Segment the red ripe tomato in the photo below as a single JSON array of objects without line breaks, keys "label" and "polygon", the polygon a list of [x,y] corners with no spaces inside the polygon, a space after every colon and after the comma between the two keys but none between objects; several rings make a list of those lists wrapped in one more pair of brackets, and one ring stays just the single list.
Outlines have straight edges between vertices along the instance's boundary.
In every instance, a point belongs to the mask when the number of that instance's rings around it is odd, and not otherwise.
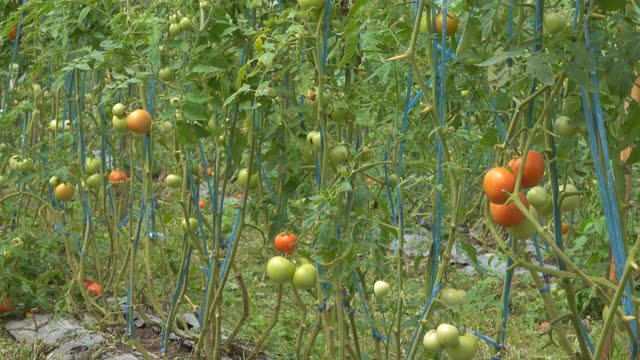
[{"label": "red ripe tomato", "polygon": [[16,39],[17,35],[17,27],[13,26],[8,35],[9,39],[13,41]]},{"label": "red ripe tomato", "polygon": [[8,313],[9,312],[13,310],[14,305],[6,296],[4,297],[3,297],[1,302],[0,303],[0,314]]},{"label": "red ripe tomato", "polygon": [[[490,206],[490,212],[491,216],[496,223],[497,224],[504,227],[511,227],[519,225],[525,219],[525,215],[518,209],[514,202],[507,204],[508,205],[491,203]],[[529,206],[526,197],[523,193],[519,193],[520,200],[521,200],[527,210]]]},{"label": "red ripe tomato", "polygon": [[99,297],[101,294],[101,286],[97,283],[92,283],[94,284],[90,284],[87,288],[88,293],[92,295],[94,297]]},{"label": "red ripe tomato", "polygon": [[[523,172],[521,183],[522,188],[529,188],[538,185],[544,176],[545,170],[545,161],[541,154],[532,150],[528,152]],[[513,171],[517,176],[522,161],[522,157],[519,157],[510,161],[509,165]]]},{"label": "red ripe tomato", "polygon": [[198,205],[199,208],[201,209],[205,207],[205,201],[203,200],[199,200]]},{"label": "red ripe tomato", "polygon": [[512,193],[515,187],[515,181],[516,179],[515,174],[508,169],[503,167],[497,167],[489,170],[484,177],[483,186],[484,191],[489,201],[495,204],[504,204],[509,197],[509,195],[504,193],[503,190]]},{"label": "red ripe tomato", "polygon": [[277,249],[282,253],[289,254],[293,253],[296,249],[297,236],[293,233],[281,232],[275,237],[274,244]]},{"label": "red ripe tomato", "polygon": [[139,134],[145,134],[149,132],[151,128],[152,119],[150,114],[146,111],[142,109],[138,109],[129,114],[127,118],[127,128],[134,133]]},{"label": "red ripe tomato", "polygon": [[241,200],[243,197],[242,193],[239,193],[235,195],[236,199]]},{"label": "red ripe tomato", "polygon": [[117,187],[127,179],[127,175],[124,173],[117,170],[113,170],[109,175],[109,181],[112,185],[113,187]]}]

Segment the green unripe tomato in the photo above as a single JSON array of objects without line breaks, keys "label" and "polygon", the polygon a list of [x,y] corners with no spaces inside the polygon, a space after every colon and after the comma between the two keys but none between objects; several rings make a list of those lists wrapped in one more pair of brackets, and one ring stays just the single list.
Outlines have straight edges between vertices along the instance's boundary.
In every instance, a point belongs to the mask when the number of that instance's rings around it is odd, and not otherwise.
[{"label": "green unripe tomato", "polygon": [[428,29],[427,18],[425,14],[423,14],[420,22],[419,29],[420,33],[426,33]]},{"label": "green unripe tomato", "polygon": [[314,288],[316,284],[317,277],[317,273],[316,268],[313,264],[305,263],[296,269],[293,275],[293,284],[295,288],[305,290]]},{"label": "green unripe tomato", "polygon": [[535,186],[529,190],[526,196],[529,204],[539,209],[544,207],[547,203],[549,196],[547,192],[543,187],[539,186]]},{"label": "green unripe tomato", "polygon": [[444,346],[440,343],[437,335],[437,331],[434,329],[430,329],[432,330],[427,331],[423,338],[423,345],[427,351],[434,352],[440,352],[444,350]]},{"label": "green unripe tomato", "polygon": [[[520,240],[525,240],[531,238],[536,232],[536,228],[534,223],[527,218],[525,218],[521,223],[515,226],[506,229],[509,234],[514,238]],[[538,218],[538,214],[535,207],[531,206],[530,205],[529,210],[530,214],[537,220]]]},{"label": "green unripe tomato", "polygon": [[126,133],[128,130],[127,123],[127,119],[124,117],[113,116],[112,120],[112,124],[116,131],[122,134],[122,133]]},{"label": "green unripe tomato", "polygon": [[103,184],[103,178],[101,174],[97,173],[95,173],[87,178],[86,183],[89,188],[94,189],[99,189]]},{"label": "green unripe tomato", "polygon": [[160,80],[166,82],[173,80],[174,76],[174,72],[172,69],[168,68],[164,68],[160,70],[158,75]]},{"label": "green unripe tomato", "polygon": [[289,281],[293,278],[295,270],[294,264],[289,260],[281,256],[275,256],[269,260],[266,267],[266,271],[269,278],[273,281],[278,284],[283,284]]},{"label": "green unripe tomato", "polygon": [[567,137],[573,137],[578,131],[578,127],[574,126],[570,118],[566,116],[560,116],[555,120],[553,124],[553,128],[554,132],[560,136]]},{"label": "green unripe tomato", "polygon": [[459,336],[459,343],[455,346],[449,347],[448,346],[446,350],[452,360],[470,360],[474,359],[478,351],[479,347],[479,343],[478,338],[469,332],[468,332],[463,335]]},{"label": "green unripe tomato", "polygon": [[27,158],[23,160],[18,164],[18,169],[24,174],[32,172],[35,168],[33,160]]},{"label": "green unripe tomato", "polygon": [[244,168],[239,171],[238,176],[238,181],[242,188],[246,187],[248,181],[249,183],[249,189],[254,189],[256,188],[258,184],[259,178],[258,174],[254,173],[253,175],[249,176],[249,174],[248,169]]},{"label": "green unripe tomato", "polygon": [[198,221],[196,218],[190,217],[189,220],[189,226],[187,230],[187,223],[185,218],[181,222],[181,227],[183,231],[188,232],[186,231],[193,232],[194,232],[198,230],[199,226]]},{"label": "green unripe tomato", "polygon": [[352,121],[354,117],[354,114],[348,109],[343,107],[339,107],[335,109],[334,109],[331,115],[331,117],[334,121],[342,123]]},{"label": "green unripe tomato", "polygon": [[173,188],[179,188],[182,184],[182,177],[178,175],[172,174],[168,174],[165,179],[165,183],[168,187]]},{"label": "green unripe tomato", "polygon": [[179,23],[179,28],[184,31],[187,32],[193,30],[193,26],[190,20],[186,17],[182,17]]},{"label": "green unripe tomato", "polygon": [[391,189],[395,189],[398,185],[400,181],[399,182],[399,178],[396,174],[392,174],[388,176],[388,179],[389,185]]},{"label": "green unripe tomato", "polygon": [[560,207],[563,212],[570,212],[576,210],[579,205],[580,201],[580,195],[569,195],[567,194],[578,192],[578,190],[575,186],[571,184],[561,185],[560,184],[559,189],[561,202]]},{"label": "green unripe tomato", "polygon": [[120,118],[124,117],[126,111],[126,107],[124,104],[120,103],[117,103],[113,106],[112,111],[112,115]]},{"label": "green unripe tomato", "polygon": [[385,297],[390,293],[391,289],[390,284],[384,281],[379,280],[374,283],[374,294],[379,297]]},{"label": "green unripe tomato", "polygon": [[53,176],[49,179],[48,183],[49,181],[50,186],[54,188],[62,182],[58,176]]},{"label": "green unripe tomato", "polygon": [[102,167],[102,164],[101,159],[97,158],[87,158],[85,162],[85,167],[87,176],[88,175],[92,175],[100,172]]},{"label": "green unripe tomato", "polygon": [[543,24],[546,31],[551,34],[555,34],[560,32],[564,30],[567,24],[566,18],[558,13],[554,12],[548,12],[544,14],[543,20]]},{"label": "green unripe tomato", "polygon": [[169,27],[169,34],[172,36],[176,36],[180,34],[181,30],[180,26],[178,24],[174,23],[172,23]]},{"label": "green unripe tomato", "polygon": [[457,346],[459,343],[459,332],[457,328],[453,325],[444,323],[439,325],[436,330],[437,336],[439,341],[443,346],[447,348]]},{"label": "green unripe tomato", "polygon": [[322,134],[318,131],[312,131],[307,134],[307,141],[312,147],[315,152],[320,152],[322,148],[321,135]]},{"label": "green unripe tomato", "polygon": [[307,10],[318,10],[323,8],[325,3],[325,0],[298,0],[298,4],[300,5],[302,9]]},{"label": "green unripe tomato", "polygon": [[462,305],[466,302],[464,298],[467,293],[463,290],[459,290],[451,288],[446,288],[440,291],[440,296],[441,300],[445,303],[450,306],[457,306]]},{"label": "green unripe tomato", "polygon": [[366,146],[362,148],[359,159],[363,162],[368,162],[372,160],[373,158],[373,151],[367,147]]},{"label": "green unripe tomato", "polygon": [[347,160],[349,156],[349,151],[346,145],[343,144],[335,146],[333,149],[332,148],[329,155],[332,163],[337,166],[344,164]]}]

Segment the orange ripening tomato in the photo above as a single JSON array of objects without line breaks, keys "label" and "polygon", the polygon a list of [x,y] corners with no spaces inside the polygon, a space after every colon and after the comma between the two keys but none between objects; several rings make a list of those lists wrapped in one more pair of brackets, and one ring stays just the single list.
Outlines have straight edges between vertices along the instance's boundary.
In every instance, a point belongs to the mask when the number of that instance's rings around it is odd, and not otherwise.
[{"label": "orange ripening tomato", "polygon": [[238,198],[239,200],[243,198],[243,197],[242,193],[239,193],[235,196],[237,200]]},{"label": "orange ripening tomato", "polygon": [[[541,154],[532,150],[528,152],[522,176],[521,184],[522,188],[530,188],[538,185],[544,176],[545,170],[545,161]],[[509,165],[517,177],[517,175],[522,161],[522,157],[510,160]]]},{"label": "orange ripening tomato", "polygon": [[[450,36],[456,33],[458,28],[459,19],[455,13],[449,12],[447,13],[446,36]],[[442,34],[443,20],[443,14],[439,13],[436,17],[435,22],[436,32],[441,35]]]},{"label": "orange ripening tomato", "polygon": [[201,209],[205,207],[205,201],[203,200],[199,200],[198,205],[199,208]]},{"label": "orange ripening tomato", "polygon": [[515,174],[508,169],[503,167],[497,167],[489,170],[485,175],[483,183],[483,190],[490,202],[497,204],[504,204],[510,195],[506,194],[502,190],[512,193],[515,187],[515,181],[516,179]]},{"label": "orange ripening tomato", "polygon": [[366,181],[367,184],[369,184],[373,183],[373,179],[369,178],[367,178]]},{"label": "orange ripening tomato", "polygon": [[134,133],[139,134],[145,134],[149,132],[151,128],[152,120],[151,115],[147,111],[142,109],[138,109],[130,113],[127,117],[127,128]]},{"label": "orange ripening tomato", "polygon": [[101,294],[101,287],[98,283],[94,283],[90,285],[87,288],[88,293],[92,295],[94,297],[99,297]]},{"label": "orange ripening tomato", "polygon": [[9,39],[13,41],[16,39],[17,35],[17,27],[13,26],[8,35]]},{"label": "orange ripening tomato", "polygon": [[113,170],[109,175],[109,181],[112,185],[113,187],[117,187],[127,179],[127,175],[124,173],[117,170]]},{"label": "orange ripening tomato", "polygon": [[[490,203],[490,212],[491,216],[496,223],[497,224],[504,227],[513,227],[518,225],[525,220],[525,216],[517,207],[513,201],[507,205],[501,204]],[[523,193],[519,193],[520,200],[528,210],[529,206],[526,197]]]},{"label": "orange ripening tomato", "polygon": [[567,223],[562,223],[562,226],[561,231],[563,235],[565,235],[569,232],[570,228],[570,225]]},{"label": "orange ripening tomato", "polygon": [[8,297],[4,296],[6,297],[3,297],[1,302],[0,303],[0,314],[8,313],[9,312],[13,310],[14,304],[10,301]]},{"label": "orange ripening tomato", "polygon": [[289,254],[293,253],[296,249],[297,236],[295,234],[286,232],[281,232],[275,237],[274,241],[274,245],[281,253]]}]

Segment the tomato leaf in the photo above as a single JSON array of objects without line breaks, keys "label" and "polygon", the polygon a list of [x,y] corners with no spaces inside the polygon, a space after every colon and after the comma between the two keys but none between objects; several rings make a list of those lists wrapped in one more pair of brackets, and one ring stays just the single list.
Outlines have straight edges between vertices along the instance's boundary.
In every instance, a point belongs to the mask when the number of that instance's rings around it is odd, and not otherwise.
[{"label": "tomato leaf", "polygon": [[510,58],[515,58],[520,57],[526,54],[525,50],[521,49],[518,49],[510,51],[504,52],[487,60],[475,65],[477,66],[484,67],[494,65],[505,61]]},{"label": "tomato leaf", "polygon": [[581,67],[573,63],[563,63],[562,68],[567,74],[569,79],[575,81],[578,85],[582,87],[588,91],[594,91],[595,89],[591,80],[588,73]]},{"label": "tomato leaf", "polygon": [[633,69],[626,61],[622,61],[607,55],[603,60],[603,64],[605,68],[606,83],[609,90],[612,94],[622,98],[626,97],[629,93],[633,85],[634,74]]},{"label": "tomato leaf", "polygon": [[177,132],[177,142],[182,145],[189,144],[195,144],[197,141],[197,139],[204,138],[210,136],[210,134],[206,127],[197,122],[193,123],[188,123],[185,121],[176,122]]},{"label": "tomato leaf", "polygon": [[549,64],[549,58],[544,54],[536,54],[528,57],[527,62],[527,70],[531,75],[531,76],[536,78],[540,81],[545,85],[552,85],[554,81],[554,75],[552,70]]}]

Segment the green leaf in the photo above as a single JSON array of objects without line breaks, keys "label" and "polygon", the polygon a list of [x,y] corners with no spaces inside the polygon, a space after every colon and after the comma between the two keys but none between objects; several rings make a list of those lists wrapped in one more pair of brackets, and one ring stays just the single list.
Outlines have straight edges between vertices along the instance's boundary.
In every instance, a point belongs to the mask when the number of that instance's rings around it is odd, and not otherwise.
[{"label": "green leaf", "polygon": [[554,75],[551,67],[548,62],[547,56],[546,57],[544,54],[531,56],[527,59],[527,71],[534,77],[541,81],[543,85],[552,85],[554,81]]},{"label": "green leaf", "polygon": [[217,67],[208,65],[197,64],[189,71],[192,73],[217,73],[221,71],[221,69]]},{"label": "green leaf", "polygon": [[244,151],[247,146],[247,140],[245,136],[240,131],[235,131],[233,136],[233,140],[231,150],[232,154],[232,159],[236,164],[240,164],[242,161],[242,155]]},{"label": "green leaf", "polygon": [[612,94],[622,98],[626,97],[630,92],[635,78],[633,69],[627,62],[611,57],[605,57],[603,60],[603,64],[605,68],[605,76],[607,87]]},{"label": "green leaf", "polygon": [[189,102],[185,102],[183,108],[185,119],[192,121],[203,120],[209,120],[209,114],[208,110],[206,106],[200,103]]},{"label": "green leaf", "polygon": [[177,142],[182,145],[189,144],[195,144],[199,138],[204,138],[210,136],[210,134],[206,127],[205,127],[199,123],[188,123],[185,121],[176,122],[177,132]]},{"label": "green leaf", "polygon": [[575,81],[578,85],[582,87],[587,91],[594,91],[595,89],[589,75],[583,68],[572,63],[563,63],[562,68],[567,74],[569,79]]},{"label": "green leaf", "polygon": [[516,58],[524,55],[527,53],[522,49],[515,49],[517,50],[509,51],[505,52],[478,64],[476,66],[484,67],[494,65],[499,63],[505,61],[510,58]]},{"label": "green leaf", "polygon": [[189,102],[198,104],[202,104],[212,99],[209,95],[203,93],[196,90],[193,90],[186,94],[186,100]]}]

